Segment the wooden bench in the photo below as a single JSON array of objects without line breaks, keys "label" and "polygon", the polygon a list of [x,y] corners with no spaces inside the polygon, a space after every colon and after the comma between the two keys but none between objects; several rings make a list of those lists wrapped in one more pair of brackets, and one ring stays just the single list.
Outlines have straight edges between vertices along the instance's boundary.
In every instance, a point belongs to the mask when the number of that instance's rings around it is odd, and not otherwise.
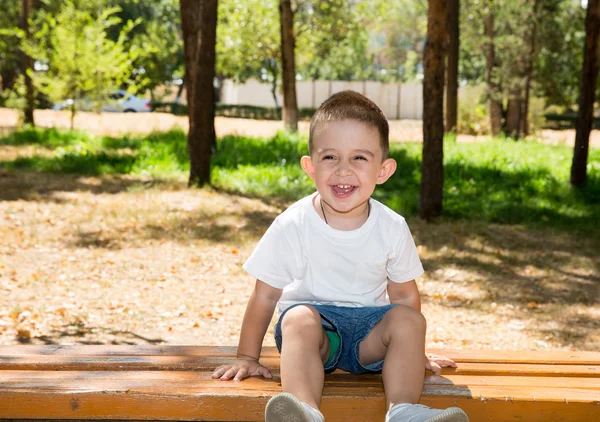
[{"label": "wooden bench", "polygon": [[[276,350],[269,348],[263,351],[263,363],[274,370],[275,378],[271,380],[253,378],[240,382],[226,382],[210,379],[211,371],[218,365],[231,360],[236,354],[232,347],[160,346],[0,346],[0,418],[20,420],[31,419],[179,420],[244,421],[263,420],[264,407],[269,398],[281,390],[278,374],[279,359]],[[436,407],[458,406],[465,410],[472,421],[600,421],[600,352],[525,352],[430,350],[451,357],[459,364],[457,369],[444,368],[442,376],[427,375],[421,403]],[[326,376],[322,410],[328,421],[384,421],[384,394],[379,375],[358,376],[337,372]]]}]

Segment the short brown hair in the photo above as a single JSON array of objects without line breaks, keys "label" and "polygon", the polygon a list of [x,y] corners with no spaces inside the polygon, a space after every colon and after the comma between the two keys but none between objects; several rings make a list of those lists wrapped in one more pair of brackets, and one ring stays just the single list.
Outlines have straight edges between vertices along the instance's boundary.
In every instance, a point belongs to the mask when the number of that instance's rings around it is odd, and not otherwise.
[{"label": "short brown hair", "polygon": [[377,129],[380,136],[380,142],[383,153],[383,158],[386,159],[389,152],[389,124],[382,110],[372,101],[366,97],[354,91],[346,90],[334,94],[322,103],[313,116],[310,123],[309,142],[308,146],[310,155],[312,155],[313,149],[313,139],[314,131],[320,124],[345,120],[351,120],[360,122]]}]

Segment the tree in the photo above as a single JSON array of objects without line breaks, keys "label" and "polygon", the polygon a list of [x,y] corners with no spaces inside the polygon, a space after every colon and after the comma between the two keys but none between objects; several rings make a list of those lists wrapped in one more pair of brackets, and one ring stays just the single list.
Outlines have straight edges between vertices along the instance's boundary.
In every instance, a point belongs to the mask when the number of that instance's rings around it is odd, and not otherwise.
[{"label": "tree", "polygon": [[596,83],[598,71],[598,52],[600,29],[600,0],[588,0],[587,11],[585,23],[586,31],[586,36],[584,50],[584,57],[581,75],[580,96],[576,127],[576,134],[574,152],[571,170],[570,182],[574,186],[580,187],[586,185],[587,181],[587,162],[589,147],[589,136],[593,121],[593,113],[595,97]]},{"label": "tree", "polygon": [[486,63],[487,69],[486,78],[488,90],[488,94],[490,121],[490,126],[493,137],[499,135],[502,129],[502,124],[503,108],[501,87],[496,78],[498,72],[499,64],[496,55],[494,21],[494,0],[488,0],[486,4],[487,13],[484,18],[484,29],[486,40]]},{"label": "tree", "polygon": [[[21,71],[24,76],[24,79],[26,91],[26,97],[25,106],[23,110],[24,122],[26,124],[35,125],[34,120],[35,98],[34,88],[32,79],[33,65],[33,59],[26,51],[22,51],[21,64]],[[31,42],[31,32],[29,26],[29,21],[33,7],[33,3],[32,0],[21,0],[21,29],[26,42]]]},{"label": "tree", "polygon": [[221,0],[219,6],[217,32],[217,75],[219,80],[228,78],[238,82],[243,82],[250,78],[270,84],[275,106],[279,107],[277,100],[277,91],[279,87],[280,71],[279,61],[281,49],[277,0]]},{"label": "tree", "polygon": [[131,61],[136,57],[130,52],[126,52],[124,46],[127,35],[135,24],[131,22],[124,27],[117,42],[108,39],[107,31],[121,20],[114,16],[120,9],[116,8],[103,9],[97,16],[80,3],[69,0],[64,0],[58,12],[40,11],[34,22],[37,31],[32,36],[31,41],[23,39],[23,49],[28,55],[35,58],[46,69],[32,74],[33,82],[38,90],[56,102],[71,100],[71,129],[73,129],[75,115],[82,104],[89,103],[94,109],[99,110],[101,104],[107,101],[110,93],[124,84],[131,73]]},{"label": "tree", "polygon": [[528,113],[530,96],[545,97],[547,104],[555,104],[557,100],[565,106],[573,96],[573,72],[579,53],[574,47],[580,31],[577,17],[580,7],[576,2],[560,0],[484,0],[483,7],[481,0],[461,0],[461,60],[458,66],[462,77],[472,83],[486,82],[487,88],[487,99],[489,103],[490,126],[493,136],[503,132],[516,138],[529,133]]},{"label": "tree", "polygon": [[582,8],[579,2],[567,2],[560,0],[542,0],[541,5],[542,19],[538,21],[536,42],[538,46],[534,68],[535,81],[534,90],[538,96],[543,97],[547,105],[556,105],[561,109],[572,110],[578,101],[579,94],[581,70],[583,61],[583,51],[581,47],[585,41],[585,16],[586,10]]},{"label": "tree", "polygon": [[17,2],[12,1],[7,3],[3,4],[3,12],[0,16],[0,77],[1,81],[0,88],[2,92],[1,97],[5,98],[8,93],[7,91],[12,89],[16,83],[19,72],[20,65],[19,54],[19,44],[18,39],[12,30],[16,22],[20,22],[20,8],[21,4]]},{"label": "tree", "polygon": [[282,115],[285,127],[289,130],[295,132],[298,130],[298,119],[299,115],[298,110],[296,90],[295,44],[294,21],[294,13],[291,7],[291,0],[280,0],[279,11],[280,9],[281,52],[283,92],[283,106]]},{"label": "tree", "polygon": [[443,190],[443,141],[444,133],[443,98],[445,67],[446,25],[446,0],[429,0],[427,36],[424,53],[423,109],[423,154],[421,169],[421,178],[419,212],[420,218],[430,220],[442,214]]},{"label": "tree", "polygon": [[343,80],[354,80],[372,77],[372,60],[368,53],[369,41],[369,33],[367,28],[376,18],[373,2],[361,2],[355,3],[344,0],[332,0],[325,2],[305,1],[296,1],[297,7],[294,13],[294,19],[296,42],[295,58],[296,62],[296,70],[304,79]]},{"label": "tree", "polygon": [[188,184],[192,186],[202,186],[210,182],[210,161],[216,141],[214,122],[215,108],[214,93],[216,31],[218,10],[218,0],[181,0],[180,7],[184,44],[184,59],[186,76],[189,126],[188,135],[188,147],[190,155],[190,174]]},{"label": "tree", "polygon": [[451,132],[455,131],[457,127],[458,107],[458,80],[459,58],[459,20],[460,0],[448,0],[448,47],[447,70],[446,103],[446,132]]},{"label": "tree", "polygon": [[368,28],[370,35],[368,52],[372,54],[373,72],[367,75],[371,79],[387,81],[409,81],[422,78],[423,58],[423,46],[425,42],[427,29],[427,1],[404,0],[386,1],[377,0],[373,2],[364,2],[358,3],[363,6],[361,11],[369,20],[362,25]]},{"label": "tree", "polygon": [[183,64],[183,47],[181,31],[179,3],[177,0],[154,0],[150,1],[128,0],[94,0],[103,2],[104,7],[117,7],[121,10],[115,15],[121,19],[121,23],[116,25],[109,30],[109,38],[116,42],[124,25],[129,21],[138,21],[126,44],[128,50],[135,51],[136,57],[132,64],[132,73],[131,78],[136,84],[139,91],[149,90],[153,101],[155,97],[155,91],[158,86],[171,84],[174,78],[174,74],[181,76]]}]

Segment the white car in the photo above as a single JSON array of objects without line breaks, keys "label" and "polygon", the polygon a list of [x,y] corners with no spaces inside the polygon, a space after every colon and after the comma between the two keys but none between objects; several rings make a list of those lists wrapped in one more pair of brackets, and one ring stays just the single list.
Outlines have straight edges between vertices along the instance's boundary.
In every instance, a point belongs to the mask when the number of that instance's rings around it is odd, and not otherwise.
[{"label": "white car", "polygon": [[135,95],[127,93],[127,91],[119,90],[110,94],[109,97],[111,100],[108,104],[102,107],[102,111],[117,112],[151,112],[151,105],[149,100],[140,98]]},{"label": "white car", "polygon": [[[109,101],[101,107],[101,110],[107,112],[151,112],[151,105],[149,100],[138,97],[123,90],[118,90],[109,94]],[[76,100],[78,109],[86,111],[92,111],[94,108],[92,101],[86,98],[80,100]],[[68,99],[60,103],[55,104],[53,107],[54,110],[59,110],[68,109],[73,105],[74,101],[73,99]]]}]

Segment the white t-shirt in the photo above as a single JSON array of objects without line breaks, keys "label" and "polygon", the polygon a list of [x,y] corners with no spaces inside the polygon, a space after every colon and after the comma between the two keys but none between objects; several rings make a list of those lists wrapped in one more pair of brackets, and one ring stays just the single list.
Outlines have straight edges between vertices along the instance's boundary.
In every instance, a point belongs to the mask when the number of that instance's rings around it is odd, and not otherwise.
[{"label": "white t-shirt", "polygon": [[283,289],[279,304],[279,312],[297,302],[351,307],[382,306],[390,304],[386,289],[388,276],[393,282],[401,283],[413,280],[424,273],[414,241],[404,218],[376,200],[370,198],[371,212],[366,222],[356,230],[343,231],[332,228],[323,221],[314,208],[313,203],[316,192],[292,205],[275,219],[243,266],[249,274],[273,287]]}]

